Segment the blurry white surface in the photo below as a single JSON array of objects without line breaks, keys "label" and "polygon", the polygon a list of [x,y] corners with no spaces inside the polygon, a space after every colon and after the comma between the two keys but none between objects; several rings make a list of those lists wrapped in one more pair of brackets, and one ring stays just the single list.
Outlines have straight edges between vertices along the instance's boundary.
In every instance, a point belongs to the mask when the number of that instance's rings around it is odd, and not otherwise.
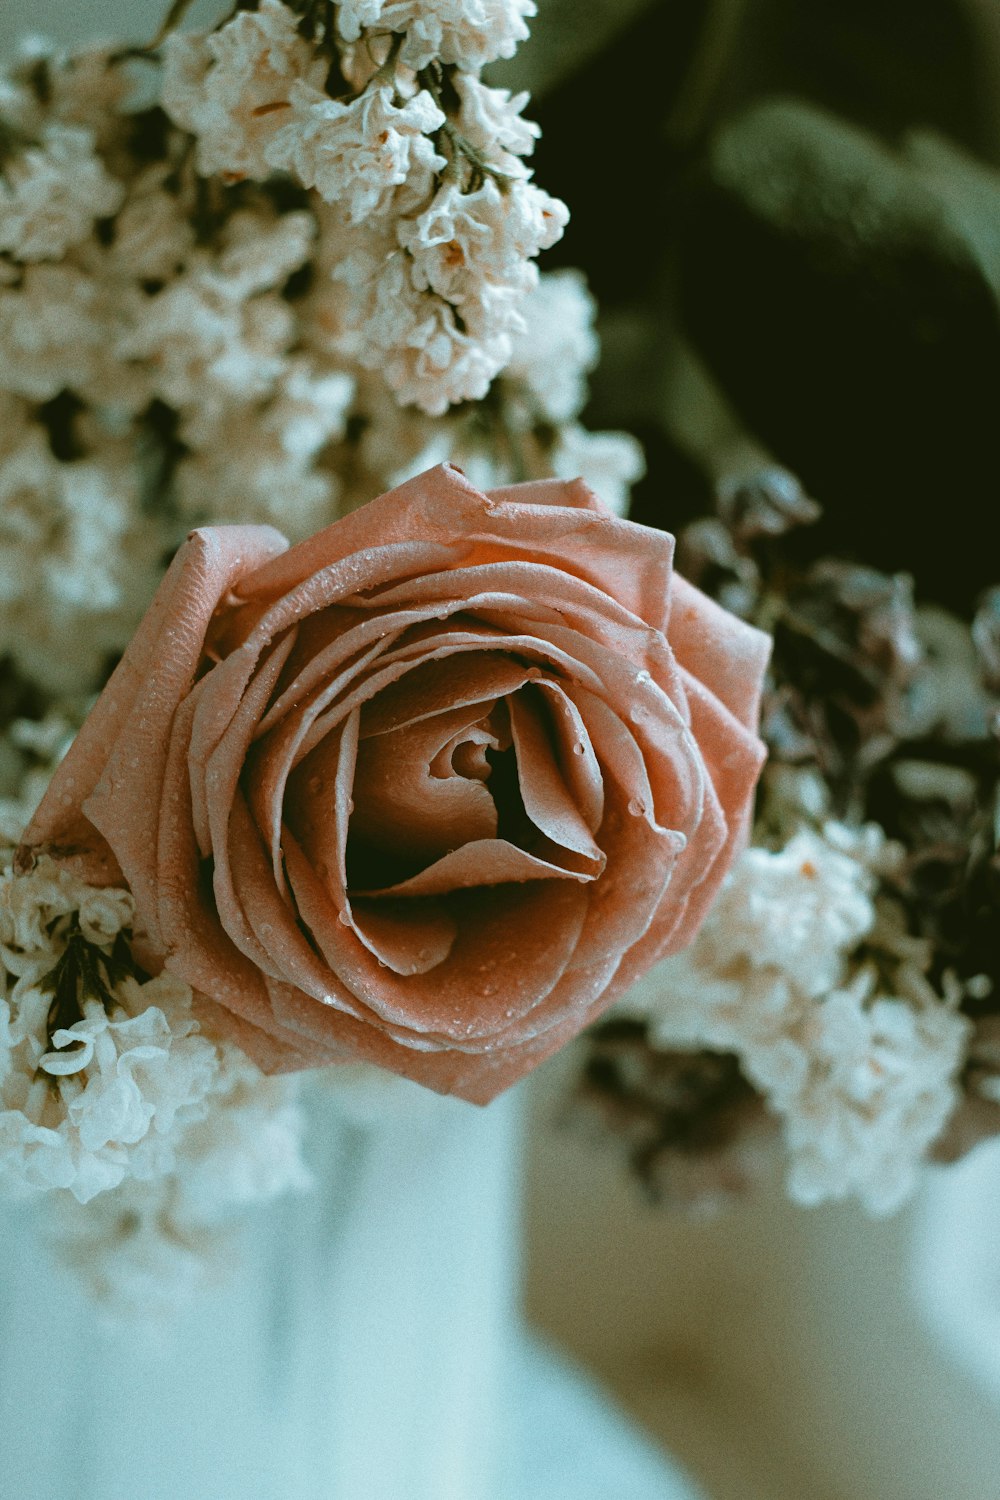
[{"label": "blurry white surface", "polygon": [[957,1165],[932,1174],[915,1216],[913,1262],[914,1289],[922,1313],[944,1349],[1000,1408],[1000,1141],[985,1142]]},{"label": "blurry white surface", "polygon": [[106,1327],[96,1305],[50,1258],[30,1205],[4,1205],[0,1244],[0,1493],[15,1500],[396,1500],[506,1500],[507,1440],[519,1269],[519,1098],[511,1094],[489,1111],[420,1093],[411,1109],[397,1109],[367,1130],[345,1124],[327,1095],[314,1101],[309,1152],[318,1182],[313,1192],[278,1201],[257,1214],[238,1259],[178,1317],[165,1324],[160,1345],[141,1338],[142,1328]]},{"label": "blurry white surface", "polygon": [[[546,1332],[602,1376],[628,1407],[676,1456],[715,1500],[1000,1500],[1000,1411],[981,1380],[962,1368],[929,1325],[914,1293],[912,1266],[913,1229],[924,1212],[923,1199],[891,1220],[871,1220],[851,1205],[805,1210],[790,1204],[777,1177],[714,1219],[691,1220],[645,1205],[611,1146],[599,1148],[570,1131],[541,1127],[553,1113],[554,1075],[537,1087],[529,1179],[529,1314]],[[998,1186],[978,1191],[965,1219],[1000,1245],[996,1232]]]},{"label": "blurry white surface", "polygon": [[260,1210],[240,1256],[153,1342],[148,1329],[107,1325],[98,1309],[53,1260],[31,1205],[4,1205],[0,1238],[0,1494],[15,1500],[700,1500],[697,1493],[578,1372],[526,1340],[519,1319],[521,1090],[483,1110],[414,1090],[410,1103],[365,1126],[347,1124],[329,1096],[314,1101],[310,1142],[316,1189]]}]

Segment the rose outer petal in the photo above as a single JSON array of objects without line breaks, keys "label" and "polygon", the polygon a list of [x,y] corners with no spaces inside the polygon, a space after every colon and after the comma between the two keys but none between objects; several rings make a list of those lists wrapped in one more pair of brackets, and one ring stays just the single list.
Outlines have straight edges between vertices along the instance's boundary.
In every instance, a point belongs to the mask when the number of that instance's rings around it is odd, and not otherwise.
[{"label": "rose outer petal", "polygon": [[241,577],[287,549],[287,540],[269,526],[215,528],[193,532],[178,551],[130,645],[53,778],[47,793],[25,832],[21,846],[26,850],[43,846],[82,879],[100,886],[128,880],[144,917],[156,912],[155,850],[159,795],[173,713],[193,683],[200,660],[206,626],[217,606]]}]

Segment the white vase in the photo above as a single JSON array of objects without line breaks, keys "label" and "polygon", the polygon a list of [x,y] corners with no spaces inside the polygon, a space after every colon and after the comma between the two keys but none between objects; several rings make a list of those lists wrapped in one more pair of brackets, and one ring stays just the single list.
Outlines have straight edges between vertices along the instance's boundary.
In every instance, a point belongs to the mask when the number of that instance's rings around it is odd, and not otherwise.
[{"label": "white vase", "polygon": [[694,1492],[578,1378],[524,1339],[517,1319],[519,1100],[516,1090],[486,1110],[422,1094],[417,1108],[395,1108],[374,1123],[352,1125],[329,1097],[314,1106],[310,1145],[318,1184],[306,1195],[280,1200],[257,1215],[231,1268],[170,1323],[156,1344],[106,1322],[85,1291],[50,1257],[37,1211],[6,1207],[0,1254],[0,1493],[17,1500],[649,1500],[692,1500]]},{"label": "white vase", "polygon": [[992,1402],[1000,1405],[1000,1140],[994,1138],[982,1142],[959,1162],[929,1174],[915,1211],[911,1271],[912,1286],[924,1320],[950,1358],[972,1377]]}]

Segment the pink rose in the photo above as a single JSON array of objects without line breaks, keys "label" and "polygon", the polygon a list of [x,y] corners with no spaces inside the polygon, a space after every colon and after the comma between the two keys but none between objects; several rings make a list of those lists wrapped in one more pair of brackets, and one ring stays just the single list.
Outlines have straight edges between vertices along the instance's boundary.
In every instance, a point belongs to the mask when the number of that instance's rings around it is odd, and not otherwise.
[{"label": "pink rose", "polygon": [[610,516],[582,482],[547,481],[481,495],[451,466],[418,477],[294,548],[269,527],[224,527],[194,532],[175,558],[145,620],[55,778],[25,837],[95,884],[128,882],[149,951],[202,995],[203,1017],[271,1070],[366,1059],[440,1090],[485,1103],[587,1025],[653,963],[691,941],[746,834],[763,748],[754,730],[768,641],[672,573],[672,537]]}]

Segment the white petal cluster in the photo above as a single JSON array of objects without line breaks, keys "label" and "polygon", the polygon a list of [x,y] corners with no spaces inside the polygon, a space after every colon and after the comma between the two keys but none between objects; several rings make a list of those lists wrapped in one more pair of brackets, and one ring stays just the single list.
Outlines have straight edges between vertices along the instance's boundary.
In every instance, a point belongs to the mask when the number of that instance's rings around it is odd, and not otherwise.
[{"label": "white petal cluster", "polygon": [[37,143],[6,154],[0,165],[0,252],[6,251],[17,260],[29,262],[59,259],[71,247],[90,236],[96,220],[114,215],[123,201],[124,187],[111,176],[95,153],[93,134],[86,129],[53,122],[45,126]]},{"label": "white petal cluster", "polygon": [[256,12],[241,11],[219,30],[199,36],[173,32],[163,45],[164,71],[160,103],[172,120],[197,138],[197,166],[204,177],[217,173],[231,181],[244,179],[265,180],[274,169],[265,151],[290,109],[293,86],[300,81],[321,89],[327,69],[298,31],[298,17],[280,0],[262,0]]},{"label": "white petal cluster", "polygon": [[[531,182],[517,178],[505,186],[489,176],[476,191],[463,191],[454,183],[444,183],[423,213],[400,224],[399,242],[412,258],[414,285],[421,290],[430,290],[459,310],[465,321],[476,314],[492,288],[528,292],[536,285],[537,271],[532,263],[535,257],[558,240],[568,219],[566,207]],[[522,319],[518,318],[516,331],[521,331]]]},{"label": "white petal cluster", "polygon": [[614,514],[625,517],[628,509],[632,485],[645,474],[645,459],[640,443],[628,433],[611,431],[591,431],[576,422],[561,429],[550,459],[552,473],[559,478],[582,478]]},{"label": "white petal cluster", "polygon": [[535,411],[554,424],[568,423],[577,416],[585,403],[587,374],[595,367],[599,356],[599,343],[594,325],[596,306],[580,271],[568,270],[543,274],[523,306],[524,330],[514,341],[511,357],[504,372],[505,382],[521,385]]},{"label": "white petal cluster", "polygon": [[354,381],[342,371],[319,375],[303,362],[294,362],[281,383],[277,397],[260,407],[233,407],[223,421],[215,424],[211,442],[180,462],[175,478],[175,498],[181,513],[192,523],[271,523],[296,542],[326,525],[336,513],[339,490],[336,474],[316,463],[323,448],[343,436],[354,393]]},{"label": "white petal cluster", "polygon": [[112,1013],[95,997],[84,1000],[80,1018],[48,1035],[48,1018],[53,996],[45,982],[65,950],[71,917],[87,942],[105,949],[132,920],[132,902],[126,891],[95,891],[44,860],[29,874],[0,876],[0,955],[5,993],[0,1003],[0,1181],[7,1193],[66,1188],[82,1204],[130,1176],[149,1179],[173,1168],[173,1137],[184,1124],[204,1114],[218,1066],[215,1046],[196,1034],[189,989],[166,975],[141,983],[127,976],[116,987]]},{"label": "white petal cluster", "polygon": [[[25,874],[0,874],[0,1191],[17,1197],[54,1189],[88,1207],[86,1216],[64,1214],[63,1231],[68,1253],[85,1256],[84,1273],[99,1290],[121,1303],[173,1300],[202,1275],[217,1233],[248,1206],[309,1183],[301,1152],[303,1126],[295,1081],[266,1079],[238,1048],[203,1037],[193,1016],[191,989],[167,974],[142,982],[128,975],[115,982],[113,1007],[87,996],[78,1019],[49,1033],[52,991],[45,982],[76,932],[104,953],[133,921],[133,903],[128,891],[93,889],[44,858]],[[169,1273],[159,1292],[147,1280]]]},{"label": "white petal cluster", "polygon": [[493,60],[510,57],[528,34],[526,19],[536,14],[535,0],[354,0],[352,0],[343,0],[337,11],[337,25],[345,41],[357,40],[363,29],[386,30],[404,34],[402,60],[413,69],[423,68],[434,59],[459,66],[465,71],[476,71]]},{"label": "white petal cluster", "polygon": [[77,266],[63,263],[28,265],[16,286],[0,287],[0,391],[38,402],[48,402],[64,390],[84,391],[99,385],[105,362],[110,329],[115,325],[98,283]]},{"label": "white petal cluster", "polygon": [[481,399],[511,356],[514,338],[524,329],[523,302],[538,278],[532,257],[558,239],[566,220],[565,207],[523,178],[511,179],[505,188],[489,177],[474,192],[462,192],[455,183],[443,183],[427,207],[415,217],[398,220],[395,242],[376,239],[369,233],[342,238],[343,254],[331,270],[339,305],[333,338],[365,368],[378,371],[401,403],[415,405],[433,417],[443,415],[451,404]]},{"label": "white petal cluster", "polygon": [[848,987],[833,991],[814,1011],[803,1029],[797,1057],[790,1057],[768,1090],[774,1107],[782,1113],[791,1160],[788,1181],[791,1197],[806,1205],[855,1196],[873,1215],[893,1212],[913,1193],[925,1154],[943,1130],[961,1095],[956,1081],[964,1056],[970,1025],[941,1002],[916,1008],[906,999],[874,993],[874,976],[862,971]]},{"label": "white petal cluster", "polygon": [[[461,102],[459,117],[462,133],[469,143],[508,170],[516,173],[519,169],[514,159],[530,155],[540,134],[539,125],[523,118],[522,113],[529,101],[528,92],[522,92],[512,96],[508,90],[485,85],[475,74],[457,73],[454,79],[455,89]],[[497,152],[504,154],[495,158]]]},{"label": "white petal cluster", "polygon": [[[620,1004],[621,1011],[645,1018],[653,1045],[737,1052],[746,1075],[781,1119],[790,1156],[789,1189],[800,1201],[817,1202],[854,1195],[873,1213],[891,1211],[912,1190],[921,1161],[958,1101],[956,1078],[964,1052],[969,1023],[923,979],[918,942],[885,931],[886,919],[877,906],[875,872],[894,855],[876,828],[858,831],[831,822],[821,833],[804,827],[780,851],[752,847],[740,858],[694,945],[654,969]],[[885,993],[871,963],[851,958],[861,941],[886,940],[899,958],[896,995]]]},{"label": "white petal cluster", "polygon": [[308,1190],[312,1180],[303,1156],[305,1120],[301,1104],[299,1079],[265,1078],[236,1048],[223,1046],[206,1114],[178,1136],[172,1172],[149,1179],[128,1178],[116,1189],[92,1200],[85,1215],[56,1200],[58,1245],[63,1256],[113,1318],[154,1324],[184,1305],[207,1279],[224,1273],[235,1251],[234,1238],[248,1211],[287,1193]]},{"label": "white petal cluster", "polygon": [[136,474],[121,451],[110,447],[99,459],[56,460],[41,425],[23,418],[15,423],[13,402],[7,409],[6,431],[0,430],[0,655],[9,655],[25,675],[55,691],[73,691],[96,674],[104,657],[128,638],[154,584],[157,538],[142,522],[135,492]]},{"label": "white petal cluster", "polygon": [[[309,85],[299,83],[292,91],[290,112],[266,148],[267,160],[273,169],[287,171],[306,187],[315,189],[325,202],[342,204],[348,223],[358,224],[371,215],[385,215],[393,208],[400,212],[407,198],[416,205],[431,192],[434,177],[447,163],[428,138],[444,124],[445,116],[425,89],[396,105],[391,86],[372,86],[346,104]],[[405,196],[396,192],[406,184]]]},{"label": "white petal cluster", "polygon": [[108,144],[120,132],[120,116],[130,87],[127,73],[114,63],[112,49],[98,45],[82,45],[68,51],[37,35],[26,37],[16,48],[9,73],[0,80],[0,113],[26,135],[41,135],[49,122],[84,128],[100,148]]},{"label": "white petal cluster", "polygon": [[[534,184],[522,160],[533,148],[538,129],[521,116],[527,97],[484,85],[475,74],[483,62],[512,51],[534,6],[502,0],[464,0],[460,3],[340,5],[336,9],[339,36],[352,45],[366,39],[383,60],[354,97],[332,98],[326,93],[326,67],[300,34],[296,15],[279,0],[264,0],[255,12],[240,12],[217,31],[201,37],[174,35],[167,41],[163,106],[174,122],[196,135],[199,171],[264,181],[281,172],[339,210],[321,256],[326,288],[312,305],[329,333],[328,351],[381,374],[399,401],[436,416],[464,401],[481,399],[513,352],[513,341],[524,329],[523,302],[537,283],[536,257],[559,238],[567,221],[567,209]],[[431,62],[464,68],[453,76],[453,118],[446,115],[438,85],[415,72]],[[399,53],[387,51],[386,33],[400,32]]]}]

